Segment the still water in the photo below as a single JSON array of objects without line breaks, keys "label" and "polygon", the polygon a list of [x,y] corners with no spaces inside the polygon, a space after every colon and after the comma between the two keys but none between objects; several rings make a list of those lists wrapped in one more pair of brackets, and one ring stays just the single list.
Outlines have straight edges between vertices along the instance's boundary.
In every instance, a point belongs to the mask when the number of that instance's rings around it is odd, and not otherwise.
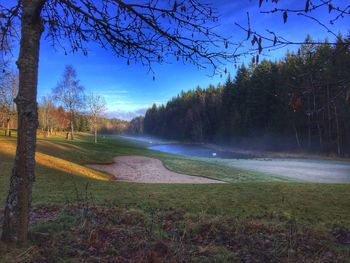
[{"label": "still water", "polygon": [[203,145],[197,144],[164,144],[162,145],[156,145],[148,147],[150,149],[172,154],[195,157],[209,158],[232,159],[249,159],[254,157],[254,156],[247,154],[238,153],[227,151],[214,150]]}]

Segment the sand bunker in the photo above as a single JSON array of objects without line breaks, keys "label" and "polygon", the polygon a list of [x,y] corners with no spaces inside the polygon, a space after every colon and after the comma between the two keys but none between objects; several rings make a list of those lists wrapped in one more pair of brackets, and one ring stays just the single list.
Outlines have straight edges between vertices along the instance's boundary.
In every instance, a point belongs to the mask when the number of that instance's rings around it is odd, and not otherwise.
[{"label": "sand bunker", "polygon": [[170,184],[174,183],[187,184],[200,184],[223,183],[223,182],[216,180],[200,177],[187,175],[173,172],[164,167],[163,163],[160,160],[141,156],[121,156],[113,159],[114,162],[112,164],[104,165],[88,165],[88,167],[98,170],[106,172],[115,176],[116,180],[133,182],[146,183],[163,183]]}]

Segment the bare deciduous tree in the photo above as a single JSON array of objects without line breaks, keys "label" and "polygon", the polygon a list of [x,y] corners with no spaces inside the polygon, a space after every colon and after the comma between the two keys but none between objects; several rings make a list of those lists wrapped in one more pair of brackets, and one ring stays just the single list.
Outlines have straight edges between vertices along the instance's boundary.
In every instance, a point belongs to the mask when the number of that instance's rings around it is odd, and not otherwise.
[{"label": "bare deciduous tree", "polygon": [[104,48],[112,50],[117,57],[125,58],[128,64],[132,61],[137,61],[150,68],[153,62],[164,62],[171,55],[184,62],[188,61],[201,68],[211,65],[216,69],[222,60],[233,58],[232,53],[223,52],[221,48],[228,48],[230,44],[228,40],[216,34],[213,30],[217,24],[218,18],[215,10],[209,6],[201,3],[197,0],[181,1],[166,1],[150,0],[143,3],[133,1],[121,0],[19,0],[14,5],[10,2],[0,3],[1,46],[5,46],[15,35],[12,30],[18,26],[21,30],[20,52],[17,63],[19,70],[19,91],[15,100],[18,112],[18,134],[16,156],[11,178],[9,192],[4,213],[2,241],[25,241],[27,237],[30,205],[31,205],[32,185],[35,179],[35,172],[36,129],[38,121],[37,106],[37,90],[40,41],[43,33],[47,34],[46,40],[50,40],[57,46],[64,48],[67,53],[71,51],[75,52],[81,50],[87,54],[84,44],[88,41],[93,41],[99,44]]},{"label": "bare deciduous tree", "polygon": [[4,70],[1,74],[0,79],[0,109],[4,118],[5,118],[6,122],[6,127],[5,136],[11,136],[10,125],[11,122],[15,115],[16,109],[15,105],[14,100],[17,94],[18,88],[18,77],[16,73],[12,72],[8,72]]},{"label": "bare deciduous tree", "polygon": [[98,124],[99,120],[102,116],[103,113],[107,110],[106,107],[106,103],[103,97],[102,97],[98,95],[94,95],[92,92],[88,97],[87,102],[89,111],[89,115],[92,131],[93,129],[94,135],[94,141],[95,145],[97,142],[97,138]]},{"label": "bare deciduous tree", "polygon": [[53,100],[51,96],[43,96],[41,102],[41,104],[39,110],[39,122],[41,122],[42,126],[43,129],[45,133],[45,137],[48,137],[50,133],[51,134],[56,121],[55,118],[55,108]]},{"label": "bare deciduous tree", "polygon": [[62,79],[53,90],[54,98],[61,103],[65,110],[69,111],[70,123],[70,135],[72,140],[74,140],[74,115],[78,109],[83,108],[84,102],[84,88],[79,82],[76,71],[71,65],[67,65],[64,71]]}]

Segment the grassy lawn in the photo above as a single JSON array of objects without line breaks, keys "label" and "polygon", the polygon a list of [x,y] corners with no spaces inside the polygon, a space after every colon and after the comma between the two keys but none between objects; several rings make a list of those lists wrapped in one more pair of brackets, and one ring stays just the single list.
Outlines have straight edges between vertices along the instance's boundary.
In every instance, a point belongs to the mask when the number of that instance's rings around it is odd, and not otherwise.
[{"label": "grassy lawn", "polygon": [[[82,240],[92,235],[92,222],[110,227],[112,231],[130,231],[123,236],[145,236],[144,242],[149,244],[148,250],[138,243],[137,249],[144,251],[156,251],[157,257],[165,249],[163,259],[186,258],[190,261],[207,262],[229,262],[233,260],[241,260],[250,255],[253,260],[265,260],[290,259],[293,263],[293,258],[302,255],[306,260],[317,255],[320,262],[332,259],[341,260],[349,255],[349,247],[346,243],[350,237],[350,185],[332,184],[306,184],[291,182],[272,176],[243,171],[197,160],[191,160],[145,149],[138,145],[114,138],[106,137],[98,145],[94,145],[90,136],[82,134],[74,141],[67,141],[62,137],[58,137],[45,139],[39,136],[38,145],[36,179],[33,196],[34,210],[49,209],[62,211],[55,219],[45,223],[40,222],[32,226],[32,240],[29,246],[35,248],[36,253],[28,253],[23,256],[33,255],[38,261],[45,253],[62,254],[62,258],[57,257],[54,261],[73,259],[80,261],[84,256],[72,256],[69,249],[65,252],[53,251],[62,239],[85,252]],[[116,155],[140,155],[158,158],[171,170],[192,175],[200,175],[225,181],[230,183],[214,185],[163,185],[141,184],[112,181],[109,175],[86,168],[83,164],[92,163],[109,163]],[[7,192],[15,148],[15,138],[8,139],[0,135],[0,203],[4,204]],[[0,244],[0,254],[4,252],[6,260],[18,254],[22,257],[27,248],[9,249]],[[264,250],[265,243],[254,245],[260,233],[265,239],[272,240],[274,246],[269,250]],[[91,208],[83,217],[75,212],[88,203]],[[124,258],[132,252],[124,252],[120,250],[105,254],[114,255]],[[180,242],[167,224],[174,225],[183,238]],[[295,246],[304,240],[311,248],[309,252]],[[231,235],[234,242],[242,243],[240,249],[226,242]],[[38,250],[41,241],[48,244],[45,250]],[[345,242],[336,243],[337,237],[345,235]],[[114,216],[97,220],[105,212]],[[254,247],[258,247],[261,253],[249,254]],[[74,236],[67,235],[67,229],[73,229]],[[56,243],[49,245],[47,235]],[[85,228],[82,218],[91,224]],[[167,248],[159,249],[159,241]],[[40,238],[35,233],[46,233]],[[344,231],[336,235],[334,231]],[[314,239],[321,240],[319,245]],[[146,257],[153,257],[151,252]],[[170,212],[172,219],[167,218]],[[284,245],[288,249],[280,249]],[[322,243],[325,249],[321,251]]]}]

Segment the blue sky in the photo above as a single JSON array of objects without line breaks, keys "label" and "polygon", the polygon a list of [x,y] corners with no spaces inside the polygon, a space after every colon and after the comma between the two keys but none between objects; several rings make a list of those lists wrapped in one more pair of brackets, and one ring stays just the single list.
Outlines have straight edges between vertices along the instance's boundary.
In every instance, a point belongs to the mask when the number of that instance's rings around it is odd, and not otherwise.
[{"label": "blue sky", "polygon": [[[49,94],[60,78],[66,64],[72,64],[76,69],[81,83],[88,93],[92,91],[105,97],[108,109],[108,115],[126,119],[143,113],[145,109],[155,103],[164,103],[182,90],[194,89],[198,84],[202,87],[226,81],[218,76],[209,77],[213,70],[200,70],[193,66],[175,62],[171,64],[161,65],[154,65],[156,80],[153,82],[153,75],[140,65],[131,63],[128,67],[125,60],[114,57],[112,53],[93,44],[88,45],[90,51],[87,57],[80,54],[70,54],[65,56],[63,50],[54,50],[43,36],[41,45],[39,71],[39,77],[38,96],[39,100],[44,95]],[[258,0],[204,0],[212,3],[216,7],[221,15],[219,33],[237,40],[245,38],[246,34],[236,27],[233,23],[238,22],[246,26],[246,12],[250,13],[252,25],[257,31],[263,32],[267,29],[274,30],[288,39],[302,41],[308,33],[315,38],[322,39],[330,35],[316,23],[304,18],[290,15],[288,23],[283,25],[282,14],[267,15],[261,14],[258,5]],[[346,18],[337,23],[332,29],[337,32],[347,33],[350,20]],[[295,6],[304,7],[305,0],[280,0],[280,5],[291,7]],[[266,54],[272,60],[280,58],[286,51],[286,49]],[[316,16],[327,22],[328,14],[326,9],[317,12]],[[227,65],[229,72],[235,73],[234,65]],[[269,9],[264,0],[263,10]],[[242,61],[250,62],[251,58],[243,58]],[[296,49],[292,46],[288,49]]]}]

